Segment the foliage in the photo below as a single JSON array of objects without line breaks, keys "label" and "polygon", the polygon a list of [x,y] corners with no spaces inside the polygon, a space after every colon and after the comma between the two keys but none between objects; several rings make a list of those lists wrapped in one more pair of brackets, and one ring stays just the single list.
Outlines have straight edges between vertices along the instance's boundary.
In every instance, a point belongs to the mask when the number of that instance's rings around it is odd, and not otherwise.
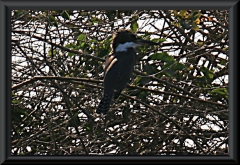
[{"label": "foliage", "polygon": [[[134,11],[115,10],[117,11],[55,10],[50,11],[14,10],[12,14],[12,133],[12,155],[72,155],[76,154],[91,155],[97,154],[140,155],[222,155],[228,153],[228,56],[228,11],[220,11],[216,10],[206,11],[202,10]],[[102,95],[102,86],[104,57],[111,52],[112,34],[121,28],[128,29],[145,39],[158,42],[160,46],[139,48],[134,74],[129,85],[112,105],[110,111],[106,116],[98,115],[95,112]]]}]

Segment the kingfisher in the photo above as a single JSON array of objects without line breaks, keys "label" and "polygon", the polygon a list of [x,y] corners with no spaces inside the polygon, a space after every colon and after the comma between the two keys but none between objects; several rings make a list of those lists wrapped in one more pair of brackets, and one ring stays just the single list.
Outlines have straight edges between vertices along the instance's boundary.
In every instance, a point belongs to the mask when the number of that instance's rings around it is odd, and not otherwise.
[{"label": "kingfisher", "polygon": [[136,53],[135,48],[139,46],[148,45],[157,45],[158,43],[141,39],[129,31],[127,30],[119,30],[115,35],[113,39],[112,47],[112,51],[109,55],[108,54],[105,62],[104,73],[104,93],[102,98],[96,111],[96,113],[101,114],[101,113],[106,115],[109,110],[112,100],[112,98],[117,99],[121,93],[124,88],[126,87],[128,82],[129,82],[133,72],[135,63],[135,59]]}]

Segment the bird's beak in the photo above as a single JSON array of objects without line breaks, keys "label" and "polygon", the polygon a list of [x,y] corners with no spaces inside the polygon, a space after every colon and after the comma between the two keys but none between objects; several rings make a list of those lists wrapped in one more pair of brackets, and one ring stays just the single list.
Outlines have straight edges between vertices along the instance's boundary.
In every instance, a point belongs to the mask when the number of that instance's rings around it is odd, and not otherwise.
[{"label": "bird's beak", "polygon": [[137,40],[137,44],[146,46],[157,45],[159,44],[151,41],[144,40],[139,38]]}]

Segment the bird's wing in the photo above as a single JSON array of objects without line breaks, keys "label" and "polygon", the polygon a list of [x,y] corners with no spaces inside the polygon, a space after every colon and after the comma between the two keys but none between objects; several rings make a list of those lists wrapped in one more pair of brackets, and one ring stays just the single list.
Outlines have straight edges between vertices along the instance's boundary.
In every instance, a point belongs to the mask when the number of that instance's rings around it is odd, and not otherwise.
[{"label": "bird's wing", "polygon": [[113,65],[117,62],[117,58],[112,54],[108,55],[108,57],[106,58],[105,65],[105,69],[104,67],[105,71],[105,75]]}]

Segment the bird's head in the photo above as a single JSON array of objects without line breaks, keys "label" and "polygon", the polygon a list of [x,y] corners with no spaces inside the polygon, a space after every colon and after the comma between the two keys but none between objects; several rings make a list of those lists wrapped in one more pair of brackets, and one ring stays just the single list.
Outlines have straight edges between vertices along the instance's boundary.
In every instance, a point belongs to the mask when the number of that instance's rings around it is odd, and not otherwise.
[{"label": "bird's head", "polygon": [[116,33],[114,38],[113,41],[113,48],[114,52],[123,52],[128,50],[126,49],[132,48],[136,48],[137,46],[150,45],[155,45],[159,44],[151,41],[144,40],[140,38],[139,38],[135,35],[129,31],[125,30],[121,30]]}]

